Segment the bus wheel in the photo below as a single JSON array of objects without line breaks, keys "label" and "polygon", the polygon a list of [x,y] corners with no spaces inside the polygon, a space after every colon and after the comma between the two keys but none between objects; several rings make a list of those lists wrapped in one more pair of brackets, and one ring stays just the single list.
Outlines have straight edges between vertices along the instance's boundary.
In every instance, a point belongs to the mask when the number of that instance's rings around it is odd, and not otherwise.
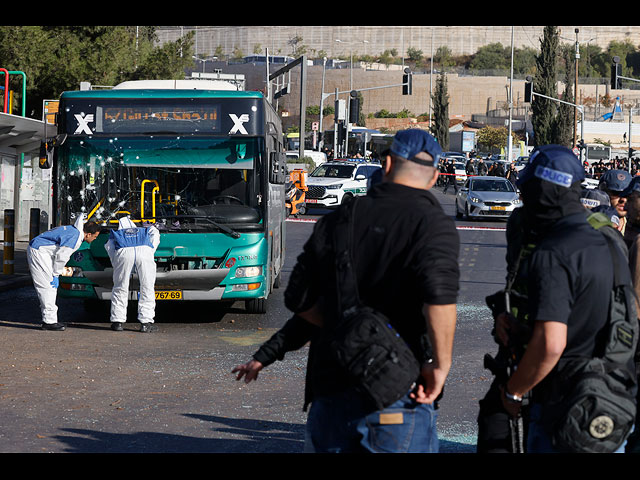
[{"label": "bus wheel", "polygon": [[262,314],[266,313],[266,299],[261,298],[259,299],[253,299],[245,301],[245,307],[248,313],[255,313]]}]

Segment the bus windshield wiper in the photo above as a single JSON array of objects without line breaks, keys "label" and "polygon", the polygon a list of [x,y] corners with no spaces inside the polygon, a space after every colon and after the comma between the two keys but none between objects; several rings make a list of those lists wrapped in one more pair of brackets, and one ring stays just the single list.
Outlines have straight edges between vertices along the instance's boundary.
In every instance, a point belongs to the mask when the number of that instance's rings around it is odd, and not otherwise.
[{"label": "bus windshield wiper", "polygon": [[172,218],[203,219],[205,220],[217,228],[228,234],[236,239],[241,237],[240,233],[237,232],[223,224],[216,222],[210,218],[206,216],[190,215],[175,215],[171,216],[159,216],[155,218],[174,219]]}]

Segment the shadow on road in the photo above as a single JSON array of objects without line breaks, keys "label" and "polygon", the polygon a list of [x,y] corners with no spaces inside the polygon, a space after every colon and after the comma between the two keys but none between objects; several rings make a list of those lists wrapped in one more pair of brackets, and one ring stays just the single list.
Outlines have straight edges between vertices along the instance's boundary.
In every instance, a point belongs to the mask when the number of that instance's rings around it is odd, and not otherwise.
[{"label": "shadow on road", "polygon": [[237,419],[207,415],[185,414],[185,417],[212,423],[212,432],[224,438],[197,438],[184,435],[166,434],[159,432],[141,432],[125,434],[82,429],[62,429],[66,434],[56,435],[55,439],[67,445],[66,452],[73,453],[302,453],[304,445],[304,425],[270,421],[246,419]]}]

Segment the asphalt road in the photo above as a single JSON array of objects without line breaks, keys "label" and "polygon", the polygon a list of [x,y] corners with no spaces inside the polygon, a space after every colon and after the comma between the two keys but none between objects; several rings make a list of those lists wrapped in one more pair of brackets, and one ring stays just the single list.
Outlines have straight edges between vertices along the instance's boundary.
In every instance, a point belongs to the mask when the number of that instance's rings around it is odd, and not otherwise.
[{"label": "asphalt road", "polygon": [[[0,293],[0,426],[0,452],[163,453],[302,453],[306,414],[302,410],[306,347],[262,371],[257,382],[247,385],[235,381],[231,368],[243,362],[286,321],[289,315],[282,302],[283,287],[270,296],[267,315],[247,315],[241,304],[229,305],[158,303],[157,333],[139,334],[133,309],[123,332],[111,332],[105,312],[86,311],[81,302],[59,299],[59,317],[70,325],[65,332],[47,332],[39,329],[39,307],[33,288],[28,286]],[[470,453],[475,451],[477,405],[487,388],[491,378],[482,365],[483,354],[496,350],[490,335],[492,320],[483,298],[503,287],[505,243],[504,222],[469,222],[456,220],[461,238],[461,285],[453,365],[439,413],[439,431],[442,452]],[[312,231],[314,219],[323,213],[312,210],[309,215],[287,223],[287,259],[282,281],[285,286],[301,246]],[[454,218],[453,194],[443,195],[438,188],[434,191],[448,213]]]}]

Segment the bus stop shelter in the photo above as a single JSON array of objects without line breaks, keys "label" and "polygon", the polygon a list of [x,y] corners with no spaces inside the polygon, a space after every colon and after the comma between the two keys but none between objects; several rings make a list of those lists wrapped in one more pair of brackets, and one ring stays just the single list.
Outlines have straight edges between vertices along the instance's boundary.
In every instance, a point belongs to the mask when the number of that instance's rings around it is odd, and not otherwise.
[{"label": "bus stop shelter", "polygon": [[51,210],[51,170],[41,170],[38,165],[40,144],[45,138],[54,136],[56,132],[56,126],[42,121],[0,112],[0,218],[3,224],[2,234],[4,238],[4,210],[13,209],[15,217],[15,241],[24,241],[29,239],[29,233],[30,213],[32,208],[40,209],[40,231],[48,229]]}]

